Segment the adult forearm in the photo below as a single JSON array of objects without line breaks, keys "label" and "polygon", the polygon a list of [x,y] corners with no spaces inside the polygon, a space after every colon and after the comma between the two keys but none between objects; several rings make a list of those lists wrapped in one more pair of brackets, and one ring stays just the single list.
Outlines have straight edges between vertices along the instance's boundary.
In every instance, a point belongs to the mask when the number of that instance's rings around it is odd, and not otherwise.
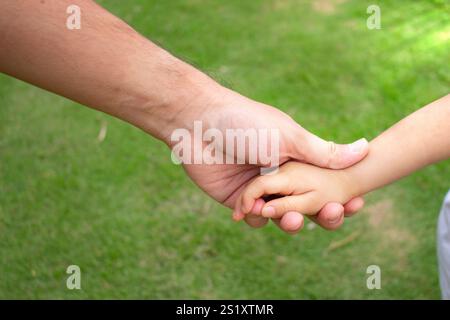
[{"label": "adult forearm", "polygon": [[363,161],[343,171],[347,173],[353,189],[353,196],[363,194],[395,181],[425,166],[450,157],[450,95],[447,95],[410,115],[402,120],[370,142],[370,153]]},{"label": "adult forearm", "polygon": [[[173,128],[181,126],[184,113],[200,113],[208,100],[214,98],[213,92],[222,90],[220,86],[207,76],[167,52],[140,35],[125,23],[90,0],[48,0],[44,1],[14,0],[16,1],[0,1],[0,71],[88,106],[120,118],[167,142],[167,138]],[[70,30],[66,27],[67,7],[74,4],[81,8],[81,30]]]}]

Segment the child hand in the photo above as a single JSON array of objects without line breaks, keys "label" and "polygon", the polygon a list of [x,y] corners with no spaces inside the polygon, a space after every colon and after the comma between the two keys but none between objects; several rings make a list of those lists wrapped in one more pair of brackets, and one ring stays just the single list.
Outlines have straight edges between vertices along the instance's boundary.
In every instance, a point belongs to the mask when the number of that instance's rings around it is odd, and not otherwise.
[{"label": "child hand", "polygon": [[314,215],[329,202],[345,203],[354,197],[356,188],[352,182],[346,174],[345,170],[333,170],[321,168],[298,162],[291,161],[280,167],[277,173],[270,175],[259,176],[249,183],[243,191],[236,203],[234,216],[236,220],[240,220],[252,210],[256,200],[266,196],[274,195],[285,196],[271,200],[264,204],[261,210],[262,216],[269,218],[281,218],[286,212],[293,211],[299,212],[303,214]]}]

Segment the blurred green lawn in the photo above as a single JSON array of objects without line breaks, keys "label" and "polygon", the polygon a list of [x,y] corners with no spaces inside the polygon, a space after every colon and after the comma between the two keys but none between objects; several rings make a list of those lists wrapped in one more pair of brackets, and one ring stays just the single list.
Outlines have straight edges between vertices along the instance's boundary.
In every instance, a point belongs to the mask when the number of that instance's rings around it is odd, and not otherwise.
[{"label": "blurred green lawn", "polygon": [[[171,163],[169,151],[160,143],[130,125],[0,74],[0,298],[297,298],[439,298],[435,243],[435,229],[439,208],[449,184],[450,165],[448,161],[428,168],[367,197],[367,206],[358,216],[347,220],[343,229],[333,233],[307,226],[298,237],[286,236],[273,226],[256,231],[232,222],[229,211],[210,200],[189,181],[181,168]],[[224,1],[179,0],[175,1],[114,0],[99,2],[144,34],[228,86],[255,99],[277,106],[310,130],[326,139],[347,142],[364,136],[370,139],[410,112],[450,92],[450,22],[448,1],[376,1],[382,11],[382,30],[366,29],[366,8],[375,1],[316,0]],[[69,291],[65,286],[67,265],[78,264],[82,270],[82,290]],[[380,265],[382,272],[382,290],[366,289],[366,267],[372,264]],[[95,140],[103,122],[109,126],[104,143]],[[349,242],[330,251],[340,241]]]}]

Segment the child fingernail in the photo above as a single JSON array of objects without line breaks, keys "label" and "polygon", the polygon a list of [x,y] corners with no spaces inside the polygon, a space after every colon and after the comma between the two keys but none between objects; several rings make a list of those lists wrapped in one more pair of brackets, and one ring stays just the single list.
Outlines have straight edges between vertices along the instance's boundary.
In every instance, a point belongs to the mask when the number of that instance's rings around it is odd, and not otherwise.
[{"label": "child fingernail", "polygon": [[361,139],[356,141],[351,144],[350,145],[350,150],[352,153],[356,153],[358,154],[362,152],[368,143],[366,139],[364,138]]},{"label": "child fingernail", "polygon": [[274,216],[276,212],[275,213],[275,208],[271,206],[269,206],[264,208],[263,208],[262,212],[261,212],[264,217],[270,218]]}]

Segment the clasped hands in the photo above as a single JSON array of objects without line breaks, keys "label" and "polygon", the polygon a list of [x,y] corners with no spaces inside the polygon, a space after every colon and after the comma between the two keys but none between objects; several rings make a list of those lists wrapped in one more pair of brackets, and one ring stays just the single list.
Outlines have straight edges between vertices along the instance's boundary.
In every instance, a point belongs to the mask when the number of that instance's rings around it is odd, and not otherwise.
[{"label": "clasped hands", "polygon": [[[225,132],[226,129],[277,128],[280,134],[279,157],[280,168],[277,174],[264,176],[260,176],[261,165],[245,164],[183,164],[187,173],[196,184],[209,195],[224,205],[234,209],[233,218],[238,221],[243,219],[249,225],[256,228],[264,226],[270,219],[285,232],[292,234],[297,233],[304,225],[303,215],[329,231],[341,226],[345,216],[350,216],[363,207],[364,200],[356,194],[343,194],[338,190],[328,190],[333,187],[340,188],[340,183],[330,184],[329,188],[324,173],[340,173],[343,169],[351,166],[363,159],[368,153],[368,143],[364,138],[347,145],[336,144],[322,139],[307,131],[287,115],[276,108],[254,101],[225,88],[226,91],[215,99],[209,99],[201,113],[201,118],[208,128],[215,128]],[[266,202],[263,197],[270,195],[284,195],[304,195],[300,197],[283,197]],[[311,191],[319,186],[320,192]]]}]

